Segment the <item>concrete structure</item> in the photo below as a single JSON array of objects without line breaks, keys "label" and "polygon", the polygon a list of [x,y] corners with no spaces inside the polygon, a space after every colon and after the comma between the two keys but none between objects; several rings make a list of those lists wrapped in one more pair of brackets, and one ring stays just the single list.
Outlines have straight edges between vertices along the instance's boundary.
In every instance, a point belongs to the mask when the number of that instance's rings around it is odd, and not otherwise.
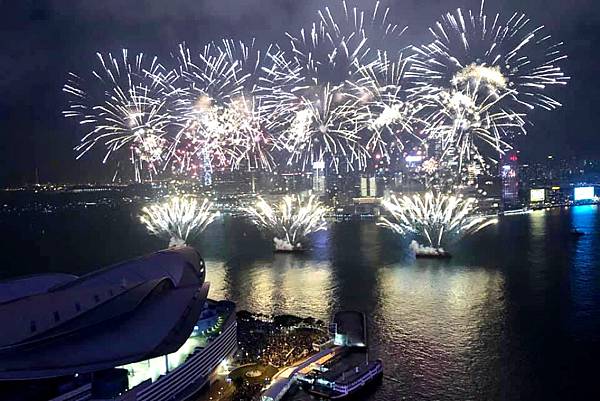
[{"label": "concrete structure", "polygon": [[261,401],[281,401],[291,387],[296,381],[298,375],[301,375],[313,369],[323,361],[328,360],[337,354],[341,350],[337,347],[323,350],[313,355],[295,366],[289,367],[281,371],[273,377],[271,383],[261,396]]},{"label": "concrete structure", "polygon": [[342,311],[335,314],[333,322],[334,332],[334,344],[338,346],[353,347],[367,347],[367,336],[366,319],[363,313],[355,311]]},{"label": "concrete structure", "polygon": [[49,274],[0,282],[0,324],[3,328],[0,332],[0,380],[19,380],[48,378],[93,372],[173,353],[187,341],[197,322],[205,302],[209,287],[205,281],[205,265],[199,254],[192,248],[179,248],[159,252],[137,259],[118,264],[81,277],[57,274]]}]

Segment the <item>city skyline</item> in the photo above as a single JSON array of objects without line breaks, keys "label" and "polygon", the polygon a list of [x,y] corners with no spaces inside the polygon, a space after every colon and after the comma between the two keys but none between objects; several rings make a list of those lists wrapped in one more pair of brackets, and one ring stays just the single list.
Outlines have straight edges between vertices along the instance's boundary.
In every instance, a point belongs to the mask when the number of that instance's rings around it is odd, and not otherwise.
[{"label": "city skyline", "polygon": [[[99,164],[97,160],[74,160],[74,147],[81,135],[73,125],[59,116],[67,101],[59,89],[70,70],[86,70],[96,51],[114,51],[123,46],[150,54],[164,55],[180,41],[199,46],[207,41],[229,36],[240,39],[256,36],[259,42],[265,42],[309,21],[314,4],[300,6],[280,1],[276,9],[283,17],[275,22],[270,18],[265,30],[260,18],[248,5],[235,8],[236,14],[224,14],[224,6],[201,6],[190,15],[215,18],[222,23],[211,24],[207,32],[192,18],[177,11],[186,6],[184,2],[175,2],[165,15],[150,7],[137,12],[117,11],[113,2],[99,9],[80,5],[64,9],[51,1],[27,2],[13,9],[2,17],[12,19],[5,24],[9,37],[14,37],[1,60],[2,64],[9,73],[0,84],[8,94],[0,106],[0,111],[5,117],[0,128],[5,133],[19,132],[19,135],[8,134],[3,152],[0,186],[33,182],[38,170],[41,182],[60,182],[109,181],[114,171]],[[567,60],[564,68],[572,78],[565,91],[550,91],[565,105],[550,115],[535,116],[535,126],[528,128],[530,134],[517,140],[524,156],[532,160],[543,158],[549,153],[562,157],[577,155],[593,157],[598,139],[593,132],[594,123],[589,119],[586,107],[590,107],[594,93],[585,82],[592,72],[587,63],[573,63]],[[596,45],[594,30],[598,20],[590,3],[566,9],[557,2],[541,10],[526,4],[524,11],[537,20],[543,21],[550,32],[564,43],[571,59],[581,58]],[[393,18],[401,25],[409,25],[404,41],[419,40],[427,33],[425,27],[431,25],[442,12],[451,11],[450,5],[431,5],[416,7],[407,4],[392,8]],[[505,6],[519,10],[521,5],[516,6],[507,2],[487,2],[486,6],[491,13]],[[51,32],[66,40],[38,43],[39,34]],[[460,2],[451,6],[476,7],[479,2]],[[30,21],[26,31],[19,30],[19,21]],[[74,44],[74,35],[65,35],[75,29],[81,32]],[[241,18],[245,19],[244,29],[239,29],[237,22]],[[153,20],[155,24],[137,25],[142,20]],[[30,49],[30,53],[19,51],[24,47]]]}]

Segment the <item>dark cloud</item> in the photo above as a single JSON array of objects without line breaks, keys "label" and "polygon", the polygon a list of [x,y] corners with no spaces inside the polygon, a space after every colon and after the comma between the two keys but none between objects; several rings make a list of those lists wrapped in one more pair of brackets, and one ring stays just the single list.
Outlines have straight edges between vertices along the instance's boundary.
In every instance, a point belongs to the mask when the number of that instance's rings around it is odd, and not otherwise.
[{"label": "dark cloud", "polygon": [[[123,47],[165,57],[182,41],[199,47],[209,41],[229,37],[244,39],[256,36],[260,44],[284,39],[284,31],[296,32],[312,19],[320,5],[335,2],[312,0],[115,0],[91,1],[60,0],[0,0],[0,132],[2,139],[0,150],[0,185],[31,181],[36,166],[40,168],[42,179],[62,181],[110,177],[110,173],[103,169],[96,160],[75,163],[73,149],[81,135],[73,121],[65,121],[60,114],[65,102],[61,89],[68,71],[87,71],[93,66],[96,51],[117,51]],[[598,70],[600,43],[600,8],[595,0],[487,0],[487,11],[506,13],[524,10],[536,24],[544,24],[551,33],[565,42],[570,57],[565,66],[573,81],[559,96],[565,107],[557,113],[536,115],[536,124],[522,143],[526,155],[537,157],[546,153],[600,157],[600,137],[596,132],[600,117],[594,108],[600,101]],[[391,20],[402,26],[410,26],[405,38],[407,42],[422,42],[429,38],[427,28],[443,13],[458,7],[479,9],[478,0],[388,0],[381,3],[392,8]]]}]

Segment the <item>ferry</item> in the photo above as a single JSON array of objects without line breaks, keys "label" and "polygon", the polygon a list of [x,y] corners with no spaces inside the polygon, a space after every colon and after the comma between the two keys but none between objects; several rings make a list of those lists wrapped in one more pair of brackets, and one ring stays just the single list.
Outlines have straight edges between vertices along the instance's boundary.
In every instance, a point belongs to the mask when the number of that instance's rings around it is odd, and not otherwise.
[{"label": "ferry", "polygon": [[306,391],[316,396],[334,400],[352,398],[360,393],[371,385],[379,381],[383,376],[383,364],[381,359],[370,361],[366,361],[351,367],[347,370],[340,372],[336,370],[330,372],[326,372],[315,380],[312,385],[306,387]]},{"label": "ferry", "polygon": [[334,337],[333,342],[336,347],[336,351],[316,361],[297,372],[296,379],[307,392],[316,396],[331,399],[341,399],[352,398],[367,388],[370,384],[375,383],[383,377],[383,364],[380,359],[370,360],[368,350],[366,324],[366,318],[364,313],[356,311],[342,311],[335,314],[332,324]]},{"label": "ferry", "polygon": [[504,211],[500,213],[501,215],[505,216],[518,215],[529,214],[533,212],[533,210],[529,208],[525,207],[526,208],[517,209],[513,209]]}]

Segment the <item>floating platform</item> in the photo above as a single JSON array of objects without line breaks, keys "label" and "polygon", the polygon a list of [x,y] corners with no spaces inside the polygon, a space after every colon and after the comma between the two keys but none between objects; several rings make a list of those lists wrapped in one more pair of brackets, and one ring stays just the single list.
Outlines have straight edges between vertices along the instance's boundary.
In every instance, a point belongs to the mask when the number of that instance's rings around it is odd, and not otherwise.
[{"label": "floating platform", "polygon": [[453,256],[448,252],[444,251],[443,252],[435,253],[418,253],[418,251],[415,255],[416,258],[431,259],[449,259]]},{"label": "floating platform", "polygon": [[356,352],[348,351],[330,359],[323,364],[321,368],[314,369],[309,372],[300,375],[298,379],[305,391],[316,396],[331,399],[349,399],[361,393],[373,384],[379,381],[383,375],[383,364],[381,360],[368,360],[367,352]]}]

